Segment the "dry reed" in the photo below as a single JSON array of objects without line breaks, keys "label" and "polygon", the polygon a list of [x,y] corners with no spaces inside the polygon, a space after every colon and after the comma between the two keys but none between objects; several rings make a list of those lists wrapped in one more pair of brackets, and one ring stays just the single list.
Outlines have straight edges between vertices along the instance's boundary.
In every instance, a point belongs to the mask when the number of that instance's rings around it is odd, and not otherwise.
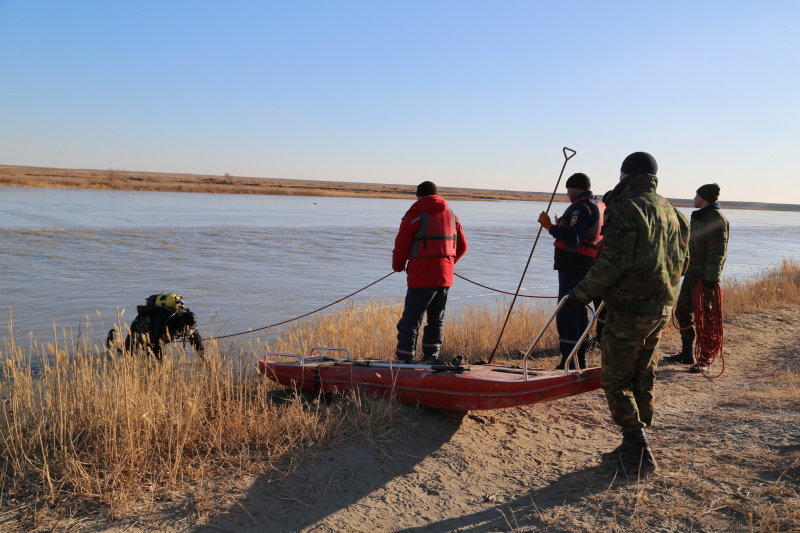
[{"label": "dry reed", "polygon": [[754,277],[734,279],[723,284],[724,294],[724,300],[723,304],[726,318],[732,317],[742,313],[746,313],[779,306],[794,305],[800,303],[800,265],[795,259],[784,259],[780,264],[773,268],[767,269]]},{"label": "dry reed", "polygon": [[[265,343],[265,348],[278,352],[307,353],[315,346],[346,347],[353,357],[365,357],[385,359],[393,359],[397,333],[396,325],[403,311],[403,302],[380,300],[358,305],[351,305],[309,321],[295,325],[285,330],[278,330],[273,339]],[[485,359],[494,348],[507,312],[507,306],[498,303],[493,306],[485,306],[480,308],[466,307],[455,314],[446,315],[444,330],[445,336],[441,357],[447,361],[460,354],[466,363]],[[499,358],[514,359],[527,350],[536,333],[541,329],[551,313],[539,304],[522,302],[516,305],[497,351]],[[541,340],[534,355],[541,356],[555,355],[556,337],[555,327],[551,326]]]},{"label": "dry reed", "polygon": [[[133,358],[107,357],[103,348],[93,343],[90,329],[76,339],[54,334],[53,344],[18,345],[11,334],[2,353],[0,432],[0,506],[21,506],[93,510],[103,509],[112,518],[124,513],[132,503],[171,490],[184,490],[215,478],[222,479],[281,465],[310,449],[355,436],[378,443],[391,438],[390,428],[409,422],[404,418],[408,411],[389,401],[352,397],[324,399],[299,396],[255,375],[253,366],[266,350],[304,353],[314,346],[344,346],[356,357],[392,357],[401,303],[381,301],[347,307],[274,333],[267,341],[252,340],[242,343],[209,343],[204,363],[173,343],[163,364]],[[751,281],[726,284],[726,316],[800,301],[800,266],[791,260]],[[470,309],[448,316],[444,358],[462,355],[468,360],[484,358],[493,347],[506,310],[499,305],[492,308]],[[540,306],[520,304],[513,315],[498,353],[513,359],[526,348],[548,315]],[[551,328],[537,356],[555,356],[556,337]],[[35,376],[29,363],[37,360],[42,370]]]}]

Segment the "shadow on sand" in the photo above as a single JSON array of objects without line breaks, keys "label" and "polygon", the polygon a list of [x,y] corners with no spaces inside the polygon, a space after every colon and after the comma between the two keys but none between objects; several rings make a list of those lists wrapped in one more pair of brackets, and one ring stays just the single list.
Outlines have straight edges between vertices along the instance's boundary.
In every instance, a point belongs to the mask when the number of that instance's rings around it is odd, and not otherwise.
[{"label": "shadow on sand", "polygon": [[397,529],[394,533],[448,533],[456,531],[460,533],[476,533],[518,531],[524,527],[524,531],[558,532],[542,518],[550,509],[572,503],[577,503],[581,500],[607,490],[611,484],[627,483],[627,478],[617,478],[604,466],[595,466],[563,474],[551,483],[518,497],[466,515],[448,518],[421,526],[401,529]]},{"label": "shadow on sand", "polygon": [[[417,464],[449,442],[461,425],[465,413],[424,408],[420,411],[418,426],[411,432],[400,430],[391,444],[375,446],[363,440],[347,441],[326,450],[321,450],[306,459],[289,474],[271,474],[266,477],[260,477],[248,491],[244,499],[194,531],[205,533],[225,531],[236,532],[274,531],[278,532],[303,531],[336,512],[351,505],[359,505],[357,501],[398,477],[411,471]],[[326,526],[318,531],[330,531]]]}]

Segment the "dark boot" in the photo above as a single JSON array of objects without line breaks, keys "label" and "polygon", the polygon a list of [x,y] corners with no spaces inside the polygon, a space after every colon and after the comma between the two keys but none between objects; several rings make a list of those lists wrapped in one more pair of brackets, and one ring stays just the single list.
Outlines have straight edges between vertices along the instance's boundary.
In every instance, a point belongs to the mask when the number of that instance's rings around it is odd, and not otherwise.
[{"label": "dark boot", "polygon": [[586,356],[588,349],[588,347],[584,347],[586,348],[581,348],[577,354],[576,355],[579,365],[581,369],[585,369],[587,368],[586,361]]},{"label": "dark boot", "polygon": [[[588,350],[588,343],[585,343],[586,348],[581,347],[570,365],[570,369],[574,369],[575,367],[574,361],[577,360],[578,364],[579,364],[581,369],[586,369],[586,354]],[[561,360],[554,370],[565,370],[566,361],[569,356],[569,354],[565,355],[562,355]]]},{"label": "dark boot", "polygon": [[666,362],[682,364],[694,364],[693,350],[694,346],[694,340],[682,339],[682,351],[674,355],[665,357],[663,360]]},{"label": "dark boot", "polygon": [[657,464],[652,452],[651,446],[644,430],[639,430],[635,431],[623,433],[623,443],[611,452],[602,454],[602,458],[610,467],[627,476],[636,475],[645,477],[657,470]]},{"label": "dark boot", "polygon": [[[567,356],[562,356],[562,358],[558,365],[553,370],[564,370],[565,368]],[[576,357],[581,365],[581,369],[585,369],[585,360],[581,363],[580,357],[577,354]],[[574,360],[570,364],[570,368],[572,371],[575,367],[574,364]]]}]

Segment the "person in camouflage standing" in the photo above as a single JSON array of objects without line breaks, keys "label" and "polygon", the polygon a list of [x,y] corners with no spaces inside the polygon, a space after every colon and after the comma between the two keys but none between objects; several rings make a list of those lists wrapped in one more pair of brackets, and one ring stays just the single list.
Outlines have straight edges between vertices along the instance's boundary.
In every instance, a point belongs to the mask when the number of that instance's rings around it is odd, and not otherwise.
[{"label": "person in camouflage standing", "polygon": [[607,200],[603,250],[596,264],[568,295],[569,303],[583,306],[601,296],[608,308],[601,344],[601,381],[613,420],[622,429],[623,443],[613,451],[602,456],[618,472],[645,476],[658,468],[644,429],[651,425],[654,412],[654,388],[658,346],[662,332],[670,320],[671,309],[675,302],[681,276],[688,265],[689,224],[686,218],[664,198],[657,194],[657,164],[653,156],[644,152],[636,152],[626,157],[622,164],[619,183],[609,195]]},{"label": "person in camouflage standing", "polygon": [[[668,362],[691,365],[695,363],[693,352],[695,338],[693,293],[698,283],[702,283],[704,289],[707,293],[706,301],[711,302],[713,291],[720,279],[726,258],[729,233],[729,224],[718,202],[720,188],[717,183],[702,185],[696,192],[694,207],[698,209],[691,214],[690,262],[686,272],[675,309],[675,316],[679,325],[683,349],[677,354],[663,358]],[[689,368],[691,372],[701,372],[702,356],[698,353],[698,363]]]}]

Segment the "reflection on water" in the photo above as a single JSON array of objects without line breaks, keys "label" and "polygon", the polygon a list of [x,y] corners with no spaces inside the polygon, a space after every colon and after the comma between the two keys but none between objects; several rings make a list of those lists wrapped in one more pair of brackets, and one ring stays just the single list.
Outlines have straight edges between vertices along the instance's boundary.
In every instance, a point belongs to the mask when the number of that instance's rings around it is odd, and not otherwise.
[{"label": "reflection on water", "polygon": [[[411,201],[334,198],[248,196],[108,191],[57,191],[45,189],[0,188],[0,256],[3,264],[2,287],[4,313],[13,308],[15,336],[18,340],[31,330],[38,339],[52,338],[52,325],[76,330],[82,316],[88,316],[99,339],[115,321],[117,307],[126,309],[124,319],[129,322],[147,295],[164,291],[181,293],[198,318],[206,335],[240,332],[300,315],[334,301],[391,272],[391,252],[398,223]],[[464,224],[471,249],[457,267],[457,273],[490,287],[514,292],[538,229],[535,219],[546,204],[538,202],[451,202]],[[750,275],[786,257],[797,257],[800,246],[800,213],[725,210],[733,226],[726,275]],[[552,239],[543,233],[522,287],[526,294],[556,295],[556,276],[552,269]],[[504,296],[457,279],[450,298],[449,308],[505,300]],[[401,299],[405,291],[405,275],[397,274],[356,296],[355,300],[383,297]],[[561,213],[567,204],[556,203],[553,210]]]}]

